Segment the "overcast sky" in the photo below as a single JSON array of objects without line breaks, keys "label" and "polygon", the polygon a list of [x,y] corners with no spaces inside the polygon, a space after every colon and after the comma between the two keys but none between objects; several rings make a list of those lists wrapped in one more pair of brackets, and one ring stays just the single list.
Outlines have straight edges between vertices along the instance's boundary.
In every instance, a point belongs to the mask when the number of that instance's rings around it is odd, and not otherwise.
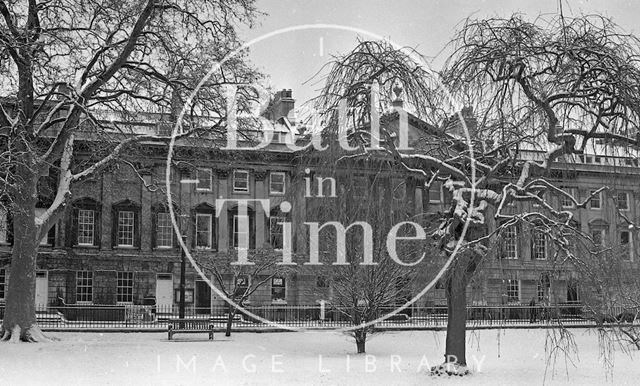
[{"label": "overcast sky", "polygon": [[[251,40],[287,27],[320,24],[333,24],[365,30],[390,39],[399,44],[413,47],[426,57],[436,57],[433,66],[437,69],[443,57],[441,52],[456,30],[459,23],[466,17],[508,16],[515,12],[534,17],[541,14],[559,14],[558,0],[521,1],[497,0],[478,1],[464,0],[432,1],[404,0],[257,0],[257,6],[265,14],[255,28],[244,32],[245,40]],[[251,60],[270,76],[270,83],[274,89],[291,88],[299,104],[313,96],[321,85],[305,84],[330,59],[332,54],[349,52],[355,45],[358,38],[367,39],[372,37],[345,30],[318,28],[284,33],[264,39],[251,47]],[[640,16],[640,1],[628,0],[563,0],[563,11],[565,16],[596,13],[609,16],[627,32],[638,33]]]}]

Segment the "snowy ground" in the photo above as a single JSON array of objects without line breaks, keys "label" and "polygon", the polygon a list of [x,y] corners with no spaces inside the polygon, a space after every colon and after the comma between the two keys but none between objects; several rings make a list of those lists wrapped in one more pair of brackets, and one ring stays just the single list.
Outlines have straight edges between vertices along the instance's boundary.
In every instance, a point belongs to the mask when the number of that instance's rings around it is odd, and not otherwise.
[{"label": "snowy ground", "polygon": [[206,334],[177,335],[175,341],[168,341],[164,333],[48,333],[59,341],[42,344],[0,344],[0,385],[40,384],[45,385],[91,385],[95,384],[126,385],[180,385],[203,384],[228,385],[423,385],[492,385],[515,384],[636,385],[640,377],[640,358],[619,352],[615,354],[613,375],[606,372],[599,360],[598,338],[594,330],[572,329],[579,352],[574,366],[559,358],[553,377],[550,369],[545,382],[545,350],[546,330],[485,330],[468,333],[468,364],[476,370],[471,377],[455,378],[432,377],[427,374],[429,366],[441,363],[445,333],[424,331],[390,332],[374,336],[367,344],[367,355],[354,355],[355,345],[347,336],[333,332],[275,333],[237,333],[228,338],[216,334],[216,341],[206,341]]}]

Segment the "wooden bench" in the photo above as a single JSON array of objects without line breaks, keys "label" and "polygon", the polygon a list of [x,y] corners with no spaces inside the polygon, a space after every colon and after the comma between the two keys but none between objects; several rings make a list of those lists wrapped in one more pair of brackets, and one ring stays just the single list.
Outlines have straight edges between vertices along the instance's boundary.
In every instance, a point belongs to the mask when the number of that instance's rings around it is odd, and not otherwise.
[{"label": "wooden bench", "polygon": [[214,335],[214,328],[213,324],[210,319],[190,319],[170,318],[168,326],[168,339],[171,340],[173,335],[177,333],[202,333],[207,332],[209,335],[209,339],[213,341]]}]

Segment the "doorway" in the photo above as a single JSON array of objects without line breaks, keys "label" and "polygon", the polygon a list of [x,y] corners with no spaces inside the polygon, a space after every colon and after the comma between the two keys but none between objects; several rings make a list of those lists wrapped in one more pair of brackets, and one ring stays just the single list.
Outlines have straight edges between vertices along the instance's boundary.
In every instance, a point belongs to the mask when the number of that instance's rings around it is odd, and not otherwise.
[{"label": "doorway", "polygon": [[157,312],[166,312],[170,313],[173,302],[173,275],[169,273],[170,274],[158,274],[156,282],[156,300]]},{"label": "doorway", "polygon": [[195,308],[196,314],[211,314],[211,289],[208,283],[204,281],[198,280],[195,283]]},{"label": "doorway", "polygon": [[36,289],[35,304],[37,308],[45,308],[48,304],[48,271],[36,271]]}]

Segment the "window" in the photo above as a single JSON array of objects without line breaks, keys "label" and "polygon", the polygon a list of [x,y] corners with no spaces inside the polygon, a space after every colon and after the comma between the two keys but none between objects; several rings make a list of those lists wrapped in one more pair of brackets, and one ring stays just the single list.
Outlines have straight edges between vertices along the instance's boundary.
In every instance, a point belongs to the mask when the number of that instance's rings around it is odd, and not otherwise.
[{"label": "window", "polygon": [[76,271],[76,303],[93,303],[93,272],[87,271]]},{"label": "window", "polygon": [[541,260],[547,258],[547,242],[546,235],[541,232],[534,231],[533,235],[532,244],[532,259],[536,259]]},{"label": "window", "polygon": [[621,210],[629,210],[629,198],[628,193],[624,192],[618,192],[616,196],[616,204],[618,209]]},{"label": "window", "polygon": [[285,296],[286,294],[285,279],[281,277],[273,277],[271,280],[271,300],[274,302],[284,302],[286,298]]},{"label": "window", "polygon": [[245,170],[233,170],[233,192],[249,192],[249,172]]},{"label": "window", "polygon": [[196,248],[205,249],[212,249],[212,221],[213,217],[212,214],[196,213]]},{"label": "window", "polygon": [[288,134],[284,132],[274,131],[264,131],[264,141],[269,140],[269,136],[271,139],[270,143],[286,143],[287,135]]},{"label": "window", "polygon": [[432,203],[438,203],[442,202],[442,183],[438,181],[433,181],[430,186],[429,191],[429,202]]},{"label": "window", "polygon": [[133,303],[133,294],[134,272],[117,272],[117,303]]},{"label": "window", "polygon": [[8,239],[7,237],[8,233],[8,214],[6,209],[0,203],[0,244],[2,244],[7,243]]},{"label": "window", "polygon": [[141,207],[139,204],[128,199],[126,199],[117,203],[112,206],[112,230],[111,234],[112,246],[116,248],[131,248],[140,246],[140,215]]},{"label": "window", "polygon": [[205,168],[198,168],[196,171],[196,178],[198,182],[196,184],[196,191],[212,191],[212,173],[211,169]]},{"label": "window", "polygon": [[[39,245],[42,246],[55,246],[56,227],[55,223],[49,230],[46,235],[42,238]],[[41,208],[36,208],[35,211],[36,217],[41,218],[44,214],[46,210],[47,209]]]},{"label": "window", "polygon": [[242,247],[244,248],[248,248],[248,245],[242,245],[247,242],[249,235],[249,229],[247,229],[249,224],[249,216],[234,215],[233,220],[233,246],[236,248]]},{"label": "window", "polygon": [[78,209],[78,217],[77,244],[81,246],[85,246],[94,245],[95,219],[95,211],[87,209]]},{"label": "window", "polygon": [[5,299],[5,295],[6,289],[5,291],[6,281],[6,270],[4,269],[0,269],[0,300],[4,300]]},{"label": "window", "polygon": [[[239,212],[237,207],[229,208],[228,215],[228,224],[229,244],[230,248],[238,248],[242,246],[244,248],[254,249],[256,240],[255,221],[255,213],[251,207],[248,207],[246,215],[241,215]],[[246,241],[242,240],[248,240],[248,245],[240,245]]]},{"label": "window", "polygon": [[135,215],[133,211],[118,211],[118,217],[117,240],[117,245],[119,246],[134,247],[134,231],[135,223],[134,219]]},{"label": "window", "polygon": [[619,234],[620,241],[621,257],[624,260],[632,260],[633,250],[631,242],[631,235],[630,231],[626,230],[622,230]]},{"label": "window", "polygon": [[269,184],[270,188],[270,194],[285,194],[285,172],[270,172],[270,180]]},{"label": "window", "polygon": [[520,291],[519,280],[515,279],[510,279],[506,280],[506,286],[507,302],[510,303],[516,303],[520,302]]},{"label": "window", "polygon": [[156,214],[156,246],[159,248],[171,248],[173,239],[173,228],[169,212],[168,213],[161,212]]},{"label": "window", "polygon": [[270,223],[270,245],[275,249],[283,249],[283,227],[281,224],[287,221],[285,217],[281,215],[277,215],[278,211],[274,212],[273,210],[269,219]]},{"label": "window", "polygon": [[574,279],[570,279],[567,283],[567,302],[570,303],[578,303],[580,299],[578,285],[577,281]]},{"label": "window", "polygon": [[537,298],[538,302],[544,302],[546,298],[545,288],[541,282],[539,281],[538,280],[537,287]]},{"label": "window", "polygon": [[541,275],[537,283],[537,296],[538,302],[543,303],[547,302],[549,300],[550,282],[549,275],[545,273]]},{"label": "window", "polygon": [[[84,247],[89,246],[99,246],[101,239],[101,212],[102,204],[90,198],[86,197],[73,202],[70,221],[67,224],[66,236],[64,242],[67,247],[78,246]],[[116,245],[117,214],[113,212],[111,217],[112,221],[112,236],[111,245]]]},{"label": "window", "polygon": [[518,259],[517,236],[517,230],[516,226],[509,226],[505,228],[504,237],[504,255],[503,255],[505,259]]},{"label": "window", "polygon": [[[601,198],[602,192],[599,193],[591,198],[590,203],[590,208],[593,209],[601,209]],[[590,193],[592,196],[595,192],[595,190],[591,190]]]},{"label": "window", "polygon": [[[574,202],[568,197],[564,195],[563,194],[560,198],[561,206],[563,208],[574,208]],[[573,197],[576,198],[575,189],[573,188],[566,188],[563,190]]]},{"label": "window", "polygon": [[42,246],[55,246],[56,231],[57,227],[55,223],[49,230],[45,236],[41,239],[40,244]]}]

